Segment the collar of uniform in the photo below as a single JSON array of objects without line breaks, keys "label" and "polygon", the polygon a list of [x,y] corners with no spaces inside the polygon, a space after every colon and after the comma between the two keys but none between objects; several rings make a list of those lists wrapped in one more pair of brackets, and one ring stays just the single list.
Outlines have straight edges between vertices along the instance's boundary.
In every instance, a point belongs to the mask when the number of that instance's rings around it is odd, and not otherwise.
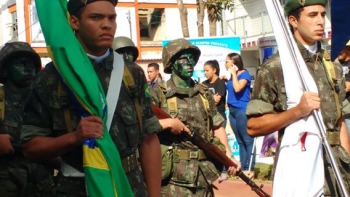
[{"label": "collar of uniform", "polygon": [[299,50],[302,56],[306,63],[307,62],[314,62],[317,54],[318,54],[318,57],[322,58],[323,50],[321,47],[321,43],[320,42],[316,43],[319,45],[317,45],[318,49],[317,50],[316,55],[313,54],[307,49],[296,39],[295,40],[296,42]]},{"label": "collar of uniform", "polygon": [[114,68],[113,67],[114,54],[112,49],[110,49],[110,54],[103,60],[99,63],[95,63],[94,60],[92,60],[90,59],[93,65],[99,67],[100,65],[103,69],[107,70],[111,70],[110,71]]},{"label": "collar of uniform", "polygon": [[174,83],[172,76],[167,82],[167,92],[165,96],[167,98],[171,97],[176,94],[182,95],[186,95],[190,97],[192,97],[198,93],[200,89],[198,85],[193,81],[191,82],[195,85],[192,87],[188,88],[184,88],[176,87]]}]

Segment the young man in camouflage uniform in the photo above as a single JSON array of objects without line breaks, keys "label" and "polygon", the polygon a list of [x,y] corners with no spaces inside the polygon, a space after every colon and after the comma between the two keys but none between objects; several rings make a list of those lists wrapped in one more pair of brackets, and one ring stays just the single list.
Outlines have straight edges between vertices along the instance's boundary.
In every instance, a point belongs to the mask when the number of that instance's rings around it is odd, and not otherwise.
[{"label": "young man in camouflage uniform", "polygon": [[[279,132],[279,141],[283,136],[284,128],[290,124],[300,119],[309,115],[314,109],[321,109],[324,123],[327,130],[327,136],[347,186],[350,186],[349,163],[350,159],[348,153],[350,152],[348,136],[344,121],[340,115],[342,109],[346,112],[346,107],[341,105],[345,97],[345,85],[342,75],[342,69],[340,65],[334,64],[335,78],[333,81],[329,81],[324,58],[324,50],[320,47],[325,25],[325,8],[328,0],[307,0],[303,2],[296,0],[287,0],[284,9],[286,15],[299,49],[309,71],[318,86],[319,94],[305,91],[298,104],[295,108],[287,109],[287,100],[285,87],[279,54],[275,54],[269,59],[259,68],[253,89],[252,98],[248,106],[247,112],[248,118],[248,133],[252,136],[257,136],[266,135],[278,130]],[[332,170],[329,162],[325,156],[325,196],[339,196],[336,186]]]},{"label": "young man in camouflage uniform", "polygon": [[147,70],[147,74],[150,81],[150,88],[157,88],[158,84],[162,84],[164,82],[161,75],[159,71],[159,64],[158,64],[154,62],[149,64],[148,63]]},{"label": "young man in camouflage uniform", "polygon": [[[82,144],[85,139],[92,138],[102,138],[103,132],[102,120],[96,116],[80,117],[78,108],[67,94],[62,94],[63,87],[53,64],[49,63],[39,74],[34,84],[33,90],[25,109],[26,114],[22,131],[21,139],[24,144],[24,151],[28,157],[38,160],[58,156],[62,156],[62,168],[58,175],[56,188],[56,197],[79,197],[87,196],[83,168]],[[146,96],[144,86],[146,80],[143,70],[138,66],[125,60],[126,65],[135,81],[135,85],[131,88],[122,83],[119,97],[109,133],[120,154],[124,170],[127,176],[135,197],[159,197],[161,177],[160,162],[160,147],[156,132],[161,130],[161,126],[151,110],[151,99]],[[84,3],[80,0],[69,0],[67,7],[71,16],[69,20],[77,38],[85,50],[106,93],[108,88],[114,59],[112,45],[116,29],[116,16],[115,7],[118,0],[88,0]],[[139,101],[142,114],[137,114],[134,99]],[[139,128],[141,119],[143,130]],[[139,161],[137,152],[139,152]]]},{"label": "young man in camouflage uniform", "polygon": [[[197,84],[191,79],[194,67],[198,60],[200,55],[200,50],[185,39],[176,39],[167,44],[163,49],[163,58],[164,72],[172,75],[170,79],[166,83],[166,88],[160,86],[152,91],[154,103],[174,118],[178,118],[185,124],[195,129],[202,137],[211,141],[213,140],[213,136],[218,136],[220,140],[227,141],[226,133],[218,133],[225,130],[218,130],[224,119],[217,110],[214,103],[213,97],[207,87]],[[176,135],[165,131],[157,135],[163,145],[171,145],[174,150],[173,161],[173,169],[169,176],[164,178],[162,182],[162,196],[169,197],[179,196],[194,197],[213,196],[212,184],[218,177],[219,172],[214,165],[197,146],[193,145],[189,138],[183,135]],[[229,170],[231,174],[235,174],[236,169],[232,167]],[[240,167],[240,163],[231,156],[232,160]]]},{"label": "young man in camouflage uniform", "polygon": [[51,191],[52,183],[52,168],[51,170],[39,164],[29,162],[23,155],[20,145],[20,136],[23,112],[22,112],[23,104],[27,98],[33,81],[36,74],[41,68],[41,61],[39,56],[26,42],[11,42],[5,44],[0,51],[0,196],[12,197],[25,196],[43,196],[52,195]]}]

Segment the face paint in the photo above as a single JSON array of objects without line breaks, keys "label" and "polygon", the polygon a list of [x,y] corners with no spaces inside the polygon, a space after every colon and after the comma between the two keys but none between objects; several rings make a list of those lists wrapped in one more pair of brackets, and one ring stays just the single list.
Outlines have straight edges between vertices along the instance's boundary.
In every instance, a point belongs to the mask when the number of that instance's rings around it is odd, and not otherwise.
[{"label": "face paint", "polygon": [[173,66],[173,74],[177,75],[178,76],[184,80],[188,80],[189,79],[193,76],[193,72],[195,64],[194,56],[193,55],[189,53],[184,53],[186,54],[182,54],[175,62]]},{"label": "face paint", "polygon": [[35,67],[34,62],[33,60],[29,58],[21,57],[8,62],[7,69],[7,80],[11,81],[13,84],[21,88],[22,88],[30,86],[34,78],[36,72],[35,71]]},{"label": "face paint", "polygon": [[127,50],[119,54],[122,54],[124,58],[129,60],[133,62],[134,62],[134,59],[133,52],[129,50]]}]

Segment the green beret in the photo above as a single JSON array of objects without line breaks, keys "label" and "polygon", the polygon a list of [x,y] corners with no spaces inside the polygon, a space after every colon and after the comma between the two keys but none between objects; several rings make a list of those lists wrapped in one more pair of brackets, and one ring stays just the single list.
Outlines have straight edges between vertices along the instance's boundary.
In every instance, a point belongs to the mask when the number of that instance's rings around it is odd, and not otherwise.
[{"label": "green beret", "polygon": [[300,8],[313,5],[323,5],[325,8],[326,4],[327,6],[328,0],[286,0],[286,2],[284,6],[284,12],[287,16],[293,11]]},{"label": "green beret", "polygon": [[[67,9],[70,15],[74,15],[75,14],[82,8],[88,4],[98,1],[102,1],[100,0],[69,0],[67,4]],[[104,0],[110,2],[115,6],[117,5],[118,1],[119,0]]]}]

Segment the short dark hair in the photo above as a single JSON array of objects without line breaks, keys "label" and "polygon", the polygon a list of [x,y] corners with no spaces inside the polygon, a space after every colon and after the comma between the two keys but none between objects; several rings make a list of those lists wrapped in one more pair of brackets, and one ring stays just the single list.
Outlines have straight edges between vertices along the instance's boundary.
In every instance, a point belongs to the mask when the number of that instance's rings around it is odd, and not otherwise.
[{"label": "short dark hair", "polygon": [[[301,13],[304,9],[304,7],[301,7],[297,9],[292,11],[288,14],[288,19],[290,15],[291,16],[295,17],[297,21],[299,21],[301,14]],[[293,34],[294,34],[294,30],[292,25],[290,23],[289,25],[290,29]]]},{"label": "short dark hair", "polygon": [[206,61],[204,65],[208,65],[214,69],[216,69],[215,75],[216,74],[218,77],[220,72],[220,67],[218,61],[214,59],[215,60],[208,60],[207,63]]},{"label": "short dark hair", "polygon": [[148,64],[148,68],[153,67],[157,70],[159,70],[159,64],[157,63],[153,63],[155,62]]},{"label": "short dark hair", "polygon": [[236,53],[229,53],[227,56],[231,59],[238,68],[238,70],[243,70],[244,68],[244,66],[242,58],[240,54]]}]

